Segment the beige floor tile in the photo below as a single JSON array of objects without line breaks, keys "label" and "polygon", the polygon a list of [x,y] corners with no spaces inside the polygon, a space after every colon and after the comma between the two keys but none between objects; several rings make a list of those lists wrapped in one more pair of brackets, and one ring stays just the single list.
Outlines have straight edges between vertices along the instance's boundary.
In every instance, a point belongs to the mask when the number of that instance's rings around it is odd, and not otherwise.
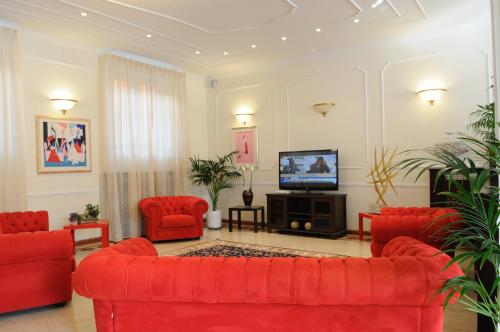
[{"label": "beige floor tile", "polygon": [[[207,241],[219,239],[228,241],[232,241],[305,250],[331,253],[356,257],[370,257],[370,242],[350,239],[341,239],[335,240],[264,232],[254,233],[251,229],[245,228],[239,232],[236,228],[230,234],[227,229],[207,231],[200,240],[186,241],[161,242],[154,245],[160,253],[192,246]],[[95,332],[95,325],[93,313],[92,301],[82,297],[75,293],[71,303],[62,308],[53,306],[0,315],[0,332]],[[475,314],[468,312],[460,304],[448,306],[445,312],[445,332],[475,332]],[[91,252],[99,249],[98,245],[90,245],[83,251],[78,251],[76,255],[77,263]]]}]

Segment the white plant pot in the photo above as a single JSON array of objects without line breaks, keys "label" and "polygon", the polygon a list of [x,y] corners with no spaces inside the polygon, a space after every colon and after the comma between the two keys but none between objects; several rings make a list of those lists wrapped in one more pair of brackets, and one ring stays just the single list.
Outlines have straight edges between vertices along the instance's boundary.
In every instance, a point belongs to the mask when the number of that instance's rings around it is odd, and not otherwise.
[{"label": "white plant pot", "polygon": [[214,230],[223,228],[222,227],[222,219],[221,212],[222,211],[219,210],[215,211],[208,211],[207,214],[207,225],[208,229]]}]

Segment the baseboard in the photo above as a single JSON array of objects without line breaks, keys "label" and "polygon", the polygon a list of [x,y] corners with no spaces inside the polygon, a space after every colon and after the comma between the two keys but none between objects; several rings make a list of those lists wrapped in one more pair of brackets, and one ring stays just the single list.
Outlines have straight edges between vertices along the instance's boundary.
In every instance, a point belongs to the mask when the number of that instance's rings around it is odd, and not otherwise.
[{"label": "baseboard", "polygon": [[[253,221],[249,220],[242,220],[241,222],[242,226],[254,227],[253,226]],[[347,230],[347,234],[352,235],[357,235],[359,234],[358,230]],[[229,220],[227,219],[222,219],[222,223],[223,225],[227,225],[229,222]],[[363,231],[363,235],[365,236],[369,236],[371,235],[370,231]],[[237,225],[237,221],[233,220],[233,226],[236,225]],[[207,227],[206,222],[206,220],[204,220],[204,226]],[[260,226],[260,221],[259,219],[258,225]]]}]

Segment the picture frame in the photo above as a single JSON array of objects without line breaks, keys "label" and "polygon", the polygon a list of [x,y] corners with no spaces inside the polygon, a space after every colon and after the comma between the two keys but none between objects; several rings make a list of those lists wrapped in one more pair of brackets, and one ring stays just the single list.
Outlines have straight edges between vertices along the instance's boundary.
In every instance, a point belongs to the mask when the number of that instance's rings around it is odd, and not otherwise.
[{"label": "picture frame", "polygon": [[254,126],[252,127],[243,127],[233,128],[232,147],[233,151],[237,151],[234,161],[236,166],[251,166],[258,167],[258,128]]},{"label": "picture frame", "polygon": [[55,118],[43,116],[36,116],[36,139],[37,163],[37,173],[42,174],[73,173],[83,173],[92,172],[91,144],[90,139],[90,119],[62,118]]}]

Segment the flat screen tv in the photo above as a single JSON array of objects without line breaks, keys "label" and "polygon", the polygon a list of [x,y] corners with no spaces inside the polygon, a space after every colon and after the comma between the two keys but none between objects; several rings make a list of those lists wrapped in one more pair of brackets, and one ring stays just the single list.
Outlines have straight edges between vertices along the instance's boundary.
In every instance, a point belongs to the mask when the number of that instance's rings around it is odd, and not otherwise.
[{"label": "flat screen tv", "polygon": [[307,191],[314,190],[338,190],[338,150],[315,150],[313,151],[305,151],[283,152],[279,152],[279,188],[283,190],[303,190]]}]

